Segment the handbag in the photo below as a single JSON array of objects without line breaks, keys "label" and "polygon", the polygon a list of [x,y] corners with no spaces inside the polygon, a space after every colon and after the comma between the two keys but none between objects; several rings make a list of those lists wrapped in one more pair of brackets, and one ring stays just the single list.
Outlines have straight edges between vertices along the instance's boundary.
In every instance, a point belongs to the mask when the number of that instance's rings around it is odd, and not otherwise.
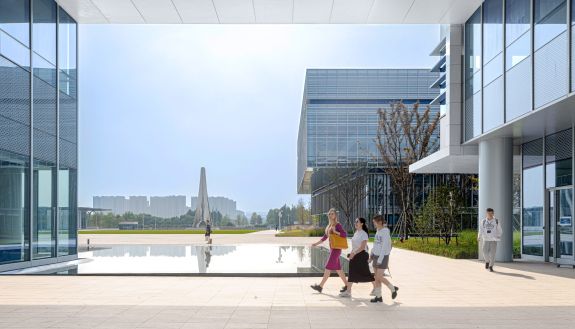
[{"label": "handbag", "polygon": [[337,234],[331,233],[329,237],[330,247],[332,249],[347,249],[348,245],[347,238],[341,236]]}]

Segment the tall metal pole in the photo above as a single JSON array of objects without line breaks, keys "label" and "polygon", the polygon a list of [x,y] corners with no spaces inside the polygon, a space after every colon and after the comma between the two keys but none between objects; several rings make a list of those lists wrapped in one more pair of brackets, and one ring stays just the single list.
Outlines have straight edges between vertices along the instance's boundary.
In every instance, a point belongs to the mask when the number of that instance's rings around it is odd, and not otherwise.
[{"label": "tall metal pole", "polygon": [[279,231],[281,231],[281,223],[282,211],[279,211],[278,218],[278,223]]}]

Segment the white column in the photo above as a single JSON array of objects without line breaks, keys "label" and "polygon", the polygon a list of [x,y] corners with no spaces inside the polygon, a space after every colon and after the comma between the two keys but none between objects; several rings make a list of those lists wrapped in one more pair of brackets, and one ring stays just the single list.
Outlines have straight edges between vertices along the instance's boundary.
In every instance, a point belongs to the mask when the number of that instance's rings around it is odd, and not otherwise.
[{"label": "white column", "polygon": [[[511,138],[498,138],[480,142],[479,149],[479,224],[485,216],[485,212],[486,208],[494,208],[495,216],[498,219],[503,231],[503,234],[497,248],[496,260],[505,262],[513,260],[513,232],[512,225],[513,219],[512,215],[513,171],[513,147]],[[482,258],[481,245],[479,245],[479,258]]]}]

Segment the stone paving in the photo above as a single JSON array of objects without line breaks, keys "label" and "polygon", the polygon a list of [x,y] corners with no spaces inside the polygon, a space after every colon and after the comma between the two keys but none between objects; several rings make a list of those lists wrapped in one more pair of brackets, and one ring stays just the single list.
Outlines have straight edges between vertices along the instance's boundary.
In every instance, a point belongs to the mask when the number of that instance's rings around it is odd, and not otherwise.
[{"label": "stone paving", "polygon": [[53,276],[0,276],[0,328],[233,328],[492,328],[575,328],[575,270],[567,268],[557,268],[551,265],[518,262],[496,266],[497,273],[488,273],[479,261],[454,260],[402,250],[395,248],[390,263],[392,280],[400,289],[398,298],[393,302],[389,295],[384,295],[384,304],[369,304],[370,285],[364,284],[354,287],[352,300],[336,297],[342,283],[336,277],[329,280],[322,295],[309,288],[318,278],[220,278],[198,277],[111,277]]}]

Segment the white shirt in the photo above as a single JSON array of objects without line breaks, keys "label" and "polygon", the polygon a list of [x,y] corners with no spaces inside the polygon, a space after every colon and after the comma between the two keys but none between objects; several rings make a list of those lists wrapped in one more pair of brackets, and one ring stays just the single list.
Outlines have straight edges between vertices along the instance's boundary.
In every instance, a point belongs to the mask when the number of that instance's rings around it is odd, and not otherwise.
[{"label": "white shirt", "polygon": [[481,221],[480,226],[478,230],[478,237],[484,241],[500,241],[502,233],[502,229],[499,223],[498,219],[494,218],[490,220],[486,218]]},{"label": "white shirt", "polygon": [[372,251],[372,255],[378,258],[376,263],[381,264],[384,257],[390,254],[392,248],[390,230],[386,227],[381,228],[383,229],[378,230],[376,234],[374,239],[374,243]]},{"label": "white shirt", "polygon": [[[369,238],[367,233],[362,229],[355,231],[351,241],[352,243],[352,252],[360,252],[359,248],[360,248],[363,241],[367,241]],[[366,243],[366,246],[364,250],[367,251],[368,249]]]}]

